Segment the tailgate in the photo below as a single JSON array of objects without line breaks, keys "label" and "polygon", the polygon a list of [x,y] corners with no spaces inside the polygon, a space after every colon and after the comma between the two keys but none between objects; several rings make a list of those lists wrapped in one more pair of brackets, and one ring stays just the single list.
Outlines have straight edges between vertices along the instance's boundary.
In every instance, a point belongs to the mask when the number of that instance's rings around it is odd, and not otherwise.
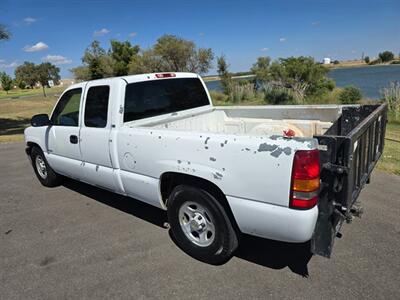
[{"label": "tailgate", "polygon": [[342,107],[342,115],[323,136],[314,136],[319,140],[321,163],[321,189],[319,197],[319,215],[312,242],[312,252],[330,258],[335,237],[340,235],[339,231],[344,220],[351,222],[354,216],[361,215],[362,209],[357,200],[360,193],[365,184],[369,182],[371,173],[383,152],[384,140],[387,118],[387,103],[379,105],[348,106]]}]

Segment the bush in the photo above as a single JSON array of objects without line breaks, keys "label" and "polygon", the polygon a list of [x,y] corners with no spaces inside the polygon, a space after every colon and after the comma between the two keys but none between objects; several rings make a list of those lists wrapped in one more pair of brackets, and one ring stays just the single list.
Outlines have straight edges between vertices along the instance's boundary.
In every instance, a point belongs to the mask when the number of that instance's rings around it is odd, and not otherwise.
[{"label": "bush", "polygon": [[341,63],[337,60],[335,60],[334,59],[333,64],[338,65],[336,64],[340,64]]},{"label": "bush", "polygon": [[269,69],[270,71],[271,81],[282,83],[281,86],[293,89],[300,100],[305,97],[321,94],[332,87],[331,80],[326,76],[329,69],[320,64],[315,62],[313,58],[309,57],[304,57],[299,57],[281,58],[271,64]]},{"label": "bush", "polygon": [[264,101],[271,104],[290,104],[294,102],[294,99],[292,90],[288,88],[282,86],[278,86],[270,84],[264,84],[262,87],[262,91],[264,95]]},{"label": "bush", "polygon": [[254,89],[254,85],[250,83],[242,84],[244,83],[233,82],[231,86],[231,88],[229,92],[229,99],[235,103],[238,103],[242,101],[255,99],[256,97],[256,93]]},{"label": "bush", "polygon": [[397,61],[392,61],[391,64],[400,64],[400,60],[395,60]]},{"label": "bush", "polygon": [[369,56],[366,56],[364,59],[365,63],[368,64],[370,63],[370,59]]},{"label": "bush", "polygon": [[372,61],[370,61],[369,65],[374,65],[382,63],[382,61],[379,57],[378,59],[376,59]]},{"label": "bush", "polygon": [[339,94],[339,101],[343,104],[353,104],[362,99],[362,95],[361,90],[353,86],[346,86]]},{"label": "bush", "polygon": [[339,102],[339,94],[341,93],[342,89],[338,88],[336,88],[331,91],[325,92],[324,93],[320,95],[307,97],[305,100],[305,104],[338,104]]},{"label": "bush", "polygon": [[226,102],[228,97],[222,92],[217,91],[213,90],[209,90],[210,96],[213,102]]},{"label": "bush", "polygon": [[386,87],[381,90],[381,94],[384,100],[388,103],[388,107],[389,111],[395,114],[396,120],[400,115],[400,82],[391,82],[388,87]]},{"label": "bush", "polygon": [[392,52],[388,51],[383,51],[385,52],[379,53],[379,59],[383,62],[388,62],[394,59],[394,54]]}]

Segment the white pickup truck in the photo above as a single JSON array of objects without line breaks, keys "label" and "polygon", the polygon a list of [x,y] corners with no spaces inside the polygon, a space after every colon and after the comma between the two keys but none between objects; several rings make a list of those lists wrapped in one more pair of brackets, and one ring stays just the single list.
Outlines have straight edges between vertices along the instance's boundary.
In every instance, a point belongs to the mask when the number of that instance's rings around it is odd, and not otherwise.
[{"label": "white pickup truck", "polygon": [[44,114],[33,116],[30,127],[25,130],[26,150],[39,181],[46,186],[57,186],[65,176],[143,201],[167,211],[170,228],[178,246],[194,258],[213,264],[220,264],[229,259],[239,243],[241,233],[282,241],[297,243],[311,240],[311,252],[330,257],[333,243],[344,220],[349,221],[361,212],[356,198],[370,175],[383,150],[387,110],[386,105],[354,105],[226,107],[214,107],[203,80],[194,73],[157,73],[96,80],[72,85],[61,96],[50,117]]}]

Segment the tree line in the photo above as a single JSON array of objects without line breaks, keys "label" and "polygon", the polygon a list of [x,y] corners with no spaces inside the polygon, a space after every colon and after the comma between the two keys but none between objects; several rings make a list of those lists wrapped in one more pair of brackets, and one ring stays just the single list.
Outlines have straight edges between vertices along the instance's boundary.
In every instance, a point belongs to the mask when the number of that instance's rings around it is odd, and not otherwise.
[{"label": "tree line", "polygon": [[157,72],[192,72],[202,74],[207,73],[211,67],[214,56],[213,51],[209,48],[200,48],[196,46],[194,42],[172,35],[162,35],[150,49],[141,49],[139,45],[133,45],[128,41],[123,42],[115,40],[110,40],[110,48],[107,50],[101,47],[99,42],[95,40],[85,49],[82,59],[83,64],[70,70],[74,75],[75,79],[80,80],[88,80],[118,76]]}]

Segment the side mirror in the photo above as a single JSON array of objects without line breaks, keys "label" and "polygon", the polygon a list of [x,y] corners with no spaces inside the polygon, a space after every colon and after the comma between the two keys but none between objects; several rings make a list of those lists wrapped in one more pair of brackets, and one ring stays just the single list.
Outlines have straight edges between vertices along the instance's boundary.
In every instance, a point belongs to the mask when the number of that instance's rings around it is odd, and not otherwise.
[{"label": "side mirror", "polygon": [[46,126],[50,125],[51,123],[47,114],[36,114],[38,115],[34,115],[31,120],[31,124],[33,127],[37,127]]}]

